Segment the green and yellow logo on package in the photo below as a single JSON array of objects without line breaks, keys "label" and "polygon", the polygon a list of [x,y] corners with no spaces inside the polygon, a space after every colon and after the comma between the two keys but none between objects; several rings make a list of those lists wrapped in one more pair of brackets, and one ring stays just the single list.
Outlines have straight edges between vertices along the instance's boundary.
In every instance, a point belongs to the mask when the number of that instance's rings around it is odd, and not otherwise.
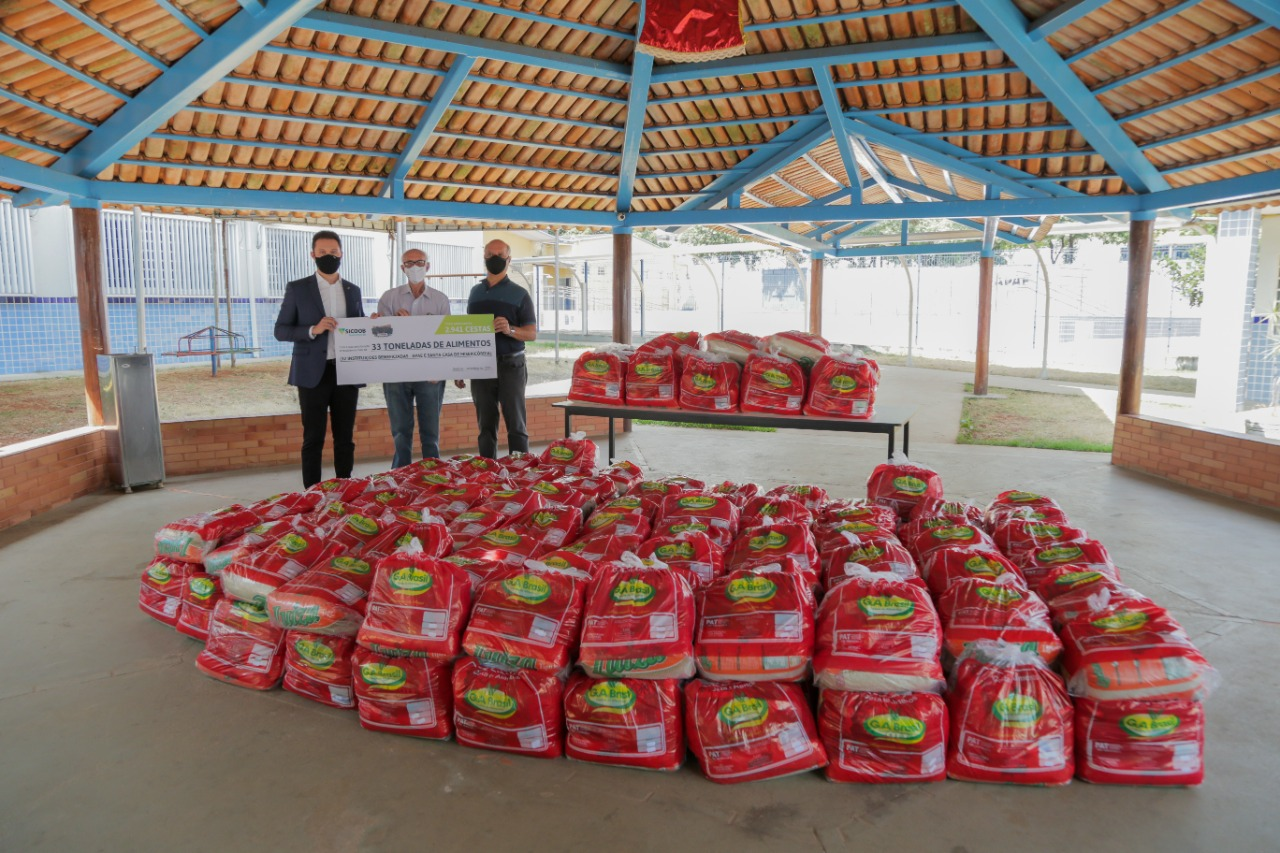
[{"label": "green and yellow logo on package", "polygon": [[294,645],[294,649],[301,658],[314,669],[321,670],[328,670],[335,661],[335,655],[332,649],[323,643],[306,639],[298,639]]},{"label": "green and yellow logo on package", "polygon": [[373,519],[357,514],[351,514],[346,520],[346,525],[353,530],[362,535],[372,535],[377,533],[379,529],[377,522]]},{"label": "green and yellow logo on package", "polygon": [[982,577],[997,577],[1005,573],[1006,569],[996,560],[978,555],[970,558],[964,562],[964,569],[971,574]]},{"label": "green and yellow logo on package", "polygon": [[1010,693],[995,701],[992,706],[992,713],[1004,726],[1015,728],[1028,728],[1035,724],[1041,717],[1043,713],[1041,703],[1032,697],[1016,693]]},{"label": "green and yellow logo on package", "polygon": [[555,445],[549,449],[549,453],[552,458],[559,461],[570,461],[574,456],[574,452],[571,448],[561,445]]},{"label": "green and yellow logo on package", "polygon": [[166,563],[160,562],[149,566],[147,570],[147,575],[150,579],[158,584],[166,584],[172,579],[173,575],[171,567]]},{"label": "green and yellow logo on package", "polygon": [[998,586],[982,586],[977,588],[977,594],[982,598],[994,604],[1006,607],[1023,599],[1023,595],[1014,589]]},{"label": "green and yellow logo on package", "polygon": [[1038,494],[1022,491],[1013,491],[1006,496],[1005,501],[1012,503],[1026,503],[1041,500],[1042,496]]},{"label": "green and yellow logo on package", "polygon": [[789,537],[779,532],[771,530],[765,534],[751,537],[748,541],[748,547],[754,551],[759,551],[784,547],[789,543]]},{"label": "green and yellow logo on package", "polygon": [[975,532],[973,528],[965,525],[956,525],[935,528],[929,532],[931,537],[942,541],[957,540],[968,540],[974,538]]},{"label": "green and yellow logo on package", "polygon": [[1099,572],[1095,571],[1073,571],[1064,573],[1054,580],[1054,585],[1065,587],[1072,590],[1088,584],[1096,582],[1102,579],[1103,575]]},{"label": "green and yellow logo on package", "polygon": [[367,684],[376,689],[391,691],[397,690],[405,684],[407,679],[407,673],[402,667],[391,664],[369,662],[361,664],[359,668],[361,679]]},{"label": "green and yellow logo on package", "polygon": [[561,493],[562,488],[550,482],[544,481],[536,484],[531,487],[532,490],[545,494],[550,494],[557,495]]},{"label": "green and yellow logo on package", "polygon": [[692,384],[695,389],[705,391],[713,389],[717,386],[715,378],[709,375],[700,373],[695,373],[692,378]]},{"label": "green and yellow logo on package", "polygon": [[791,378],[784,372],[775,368],[769,368],[764,371],[761,376],[768,384],[781,389],[789,388],[792,384]]},{"label": "green and yellow logo on package", "polygon": [[663,367],[650,361],[638,361],[634,367],[634,373],[643,378],[654,378],[662,375],[665,371]]},{"label": "green and yellow logo on package", "polygon": [[886,554],[885,549],[872,544],[867,544],[849,552],[846,557],[846,563],[856,563],[865,560],[869,561],[878,559]]},{"label": "green and yellow logo on package", "polygon": [[633,690],[624,683],[619,681],[602,681],[593,685],[587,692],[584,697],[587,704],[601,712],[617,714],[625,714],[635,706],[637,698]]},{"label": "green and yellow logo on package", "polygon": [[1125,732],[1134,737],[1141,738],[1156,738],[1171,734],[1179,728],[1181,720],[1178,716],[1171,714],[1136,713],[1121,718],[1120,725]]},{"label": "green and yellow logo on package", "polygon": [[695,555],[693,547],[689,542],[678,542],[658,546],[655,550],[655,554],[660,560],[667,561],[673,559],[692,559]]},{"label": "green and yellow logo on package", "polygon": [[834,390],[841,393],[846,393],[854,390],[858,387],[855,378],[842,374],[838,374],[830,378],[828,385]]},{"label": "green and yellow logo on package", "polygon": [[1064,563],[1073,561],[1083,555],[1083,551],[1080,547],[1074,546],[1056,546],[1043,550],[1036,554],[1036,559],[1041,562],[1046,563]]},{"label": "green and yellow logo on package", "polygon": [[761,726],[766,722],[768,715],[768,703],[761,699],[743,696],[739,696],[722,705],[718,712],[718,717],[722,723],[734,731]]},{"label": "green and yellow logo on package", "polygon": [[188,587],[191,594],[194,598],[203,601],[209,600],[216,592],[217,586],[213,579],[206,577],[191,577],[188,582]]},{"label": "green and yellow logo on package", "polygon": [[607,361],[600,359],[587,359],[583,365],[584,369],[589,373],[600,375],[608,373],[610,366]]},{"label": "green and yellow logo on package", "polygon": [[1062,536],[1062,530],[1060,526],[1043,522],[1036,522],[1025,526],[1024,531],[1029,535],[1034,537],[1051,538]]},{"label": "green and yellow logo on package", "polygon": [[509,547],[518,544],[521,540],[521,535],[515,531],[499,529],[485,534],[482,538],[484,541],[495,546],[504,547]]},{"label": "green and yellow logo on package", "polygon": [[872,523],[863,521],[846,521],[837,526],[836,531],[851,533],[856,535],[869,534],[881,532],[881,529]]},{"label": "green and yellow logo on package", "polygon": [[545,528],[555,524],[560,518],[559,514],[552,511],[542,510],[533,514],[530,519],[536,526]]},{"label": "green and yellow logo on package", "polygon": [[394,590],[409,595],[420,595],[431,589],[435,580],[431,573],[415,567],[404,567],[392,571],[388,578],[389,584]]},{"label": "green and yellow logo on package", "polygon": [[479,712],[498,719],[507,719],[513,716],[518,710],[518,704],[515,699],[496,687],[490,686],[485,686],[466,691],[464,698],[466,702]]},{"label": "green and yellow logo on package", "polygon": [[895,712],[873,716],[863,722],[863,729],[874,738],[906,745],[920,743],[926,735],[927,727],[922,720],[907,716],[902,716]]},{"label": "green and yellow logo on package", "polygon": [[367,575],[371,571],[371,567],[369,563],[363,560],[349,556],[339,556],[330,561],[330,566],[337,571],[348,574],[363,575]]},{"label": "green and yellow logo on package", "polygon": [[1117,633],[1138,630],[1146,624],[1149,618],[1147,614],[1141,611],[1122,610],[1115,613],[1093,620],[1091,624],[1095,627],[1111,633]]},{"label": "green and yellow logo on package", "polygon": [[547,601],[551,594],[551,588],[548,582],[542,578],[529,574],[521,574],[503,580],[501,584],[508,597],[521,603],[530,604],[538,604]]},{"label": "green and yellow logo on package", "polygon": [[648,604],[654,599],[656,592],[654,587],[638,577],[631,577],[618,582],[610,592],[610,598],[616,603],[623,606],[641,607]]},{"label": "green and yellow logo on package", "polygon": [[892,484],[895,490],[912,495],[923,495],[927,489],[927,484],[921,479],[911,476],[901,476],[893,479]]},{"label": "green and yellow logo on package", "polygon": [[295,554],[304,551],[308,546],[307,540],[301,536],[295,533],[288,533],[279,540],[279,547],[285,554]]},{"label": "green and yellow logo on package", "polygon": [[777,592],[777,585],[767,577],[759,576],[737,578],[730,581],[726,588],[726,595],[732,602],[745,601],[762,603],[771,600]]},{"label": "green and yellow logo on package", "polygon": [[679,534],[687,532],[709,532],[709,527],[706,523],[695,521],[684,522],[672,524],[667,527],[667,531],[673,534]]},{"label": "green and yellow logo on package", "polygon": [[268,615],[264,608],[248,602],[237,601],[232,604],[232,609],[242,618],[246,621],[258,624],[266,623],[268,620]]},{"label": "green and yellow logo on package", "polygon": [[873,595],[861,597],[858,601],[859,609],[866,615],[868,619],[898,621],[905,620],[913,616],[915,605],[913,601],[894,595]]},{"label": "green and yellow logo on package", "polygon": [[687,509],[708,509],[719,505],[719,499],[710,496],[702,495],[694,495],[679,498],[677,503],[680,508]]}]

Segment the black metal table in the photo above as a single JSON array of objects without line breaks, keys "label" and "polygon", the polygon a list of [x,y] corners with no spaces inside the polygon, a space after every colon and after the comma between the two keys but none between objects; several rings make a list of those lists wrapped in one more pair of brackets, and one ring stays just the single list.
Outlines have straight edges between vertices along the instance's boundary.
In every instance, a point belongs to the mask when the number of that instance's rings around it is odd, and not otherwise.
[{"label": "black metal table", "polygon": [[902,428],[902,449],[904,454],[909,453],[909,433],[910,421],[917,407],[908,405],[876,405],[873,417],[866,419],[846,419],[815,417],[804,415],[783,416],[736,413],[719,413],[676,409],[606,405],[573,401],[562,401],[552,405],[564,411],[566,437],[572,433],[572,419],[573,415],[607,418],[609,423],[608,462],[613,463],[615,456],[615,419],[640,419],[703,424],[766,427],[778,429],[804,429],[882,434],[887,436],[889,458],[894,455],[896,430]]}]

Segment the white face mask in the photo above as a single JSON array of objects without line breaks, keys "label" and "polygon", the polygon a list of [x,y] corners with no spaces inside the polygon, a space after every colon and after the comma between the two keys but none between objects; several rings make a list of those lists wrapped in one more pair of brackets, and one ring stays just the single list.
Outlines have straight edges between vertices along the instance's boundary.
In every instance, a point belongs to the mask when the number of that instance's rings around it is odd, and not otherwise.
[{"label": "white face mask", "polygon": [[416,285],[422,283],[425,279],[427,272],[426,267],[416,266],[410,266],[404,269],[405,274],[409,282]]}]

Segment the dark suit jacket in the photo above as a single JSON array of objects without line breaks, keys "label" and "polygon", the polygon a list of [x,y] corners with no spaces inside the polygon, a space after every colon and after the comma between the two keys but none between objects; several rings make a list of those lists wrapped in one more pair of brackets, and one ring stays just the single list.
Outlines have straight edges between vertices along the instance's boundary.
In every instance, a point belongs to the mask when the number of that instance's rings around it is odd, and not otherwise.
[{"label": "dark suit jacket", "polygon": [[[309,333],[311,328],[325,316],[327,312],[314,274],[288,283],[275,326],[275,338],[280,341],[293,341],[293,352],[288,381],[290,385],[307,388],[315,388],[322,379],[326,364],[330,332],[324,332],[312,340]],[[365,317],[359,287],[343,278],[342,282],[348,317]]]}]

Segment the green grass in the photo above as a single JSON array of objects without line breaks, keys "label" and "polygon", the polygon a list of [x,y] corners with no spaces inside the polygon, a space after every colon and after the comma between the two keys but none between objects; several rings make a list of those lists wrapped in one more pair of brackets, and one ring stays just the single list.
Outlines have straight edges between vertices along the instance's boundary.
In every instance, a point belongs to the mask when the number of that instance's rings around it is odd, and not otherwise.
[{"label": "green grass", "polygon": [[650,425],[681,428],[687,428],[721,430],[729,430],[772,433],[778,431],[774,428],[740,425],[728,425],[676,422],[657,420],[637,419],[635,423],[646,425]]},{"label": "green grass", "polygon": [[[1052,394],[991,387],[992,398],[965,398],[957,441],[960,444],[991,445],[1091,452],[1111,452],[1114,428],[1110,420],[1089,398],[1082,395]],[[966,390],[972,392],[972,385],[967,385]]]}]

